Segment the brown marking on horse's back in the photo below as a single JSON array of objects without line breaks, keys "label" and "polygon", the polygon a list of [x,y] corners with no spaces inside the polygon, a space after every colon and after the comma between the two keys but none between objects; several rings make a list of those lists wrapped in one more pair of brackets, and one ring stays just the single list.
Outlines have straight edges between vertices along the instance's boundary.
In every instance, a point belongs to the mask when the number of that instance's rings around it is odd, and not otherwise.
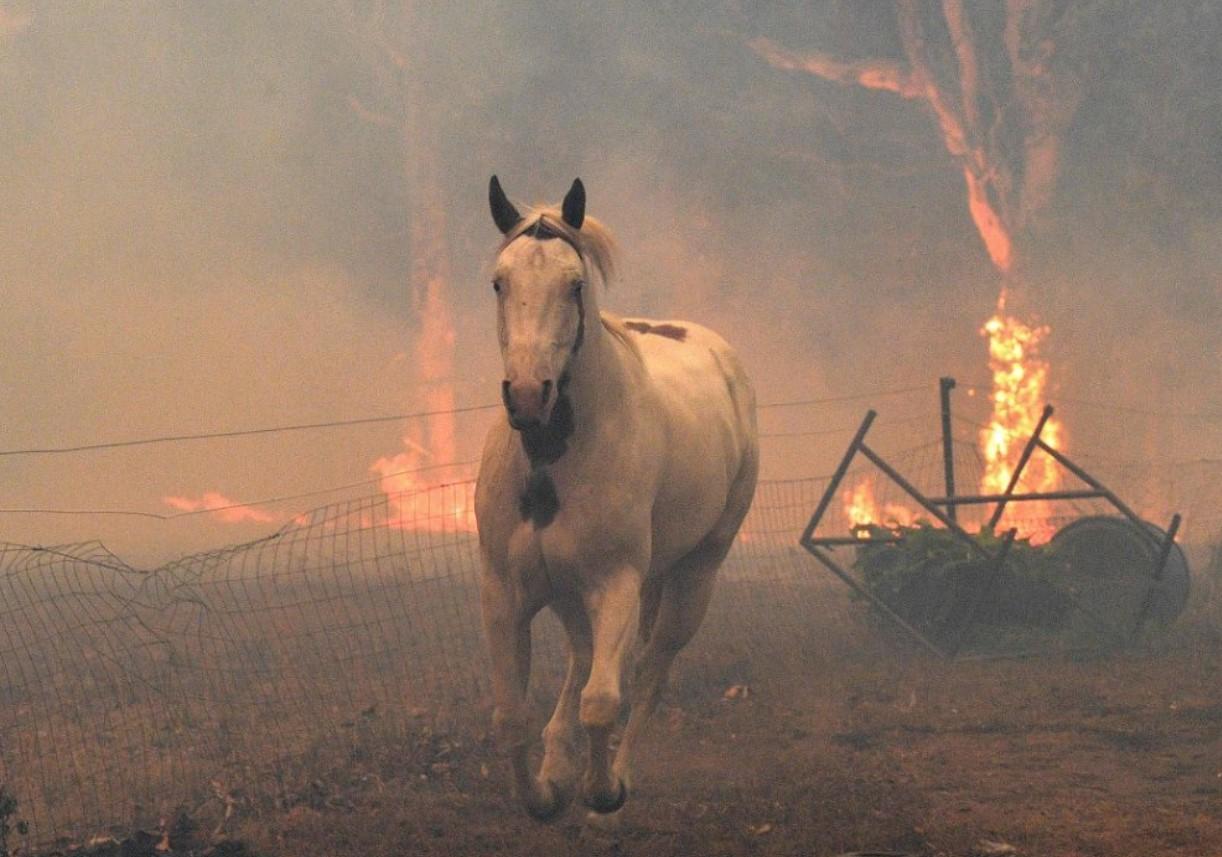
[{"label": "brown marking on horse's back", "polygon": [[688,330],[684,327],[668,323],[654,324],[644,321],[625,321],[625,327],[641,334],[649,334],[661,336],[680,342],[686,341]]}]

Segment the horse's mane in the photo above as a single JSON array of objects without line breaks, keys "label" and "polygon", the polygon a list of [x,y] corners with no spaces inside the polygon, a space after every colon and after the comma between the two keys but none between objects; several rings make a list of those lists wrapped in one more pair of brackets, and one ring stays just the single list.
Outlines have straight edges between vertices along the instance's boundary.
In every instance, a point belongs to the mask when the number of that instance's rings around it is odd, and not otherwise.
[{"label": "horse's mane", "polygon": [[615,273],[616,244],[608,228],[594,218],[586,216],[579,230],[575,230],[563,220],[561,209],[554,205],[529,208],[516,226],[507,233],[499,247],[498,252],[540,221],[550,230],[561,236],[576,248],[589,265],[597,272],[604,287],[608,286]]}]

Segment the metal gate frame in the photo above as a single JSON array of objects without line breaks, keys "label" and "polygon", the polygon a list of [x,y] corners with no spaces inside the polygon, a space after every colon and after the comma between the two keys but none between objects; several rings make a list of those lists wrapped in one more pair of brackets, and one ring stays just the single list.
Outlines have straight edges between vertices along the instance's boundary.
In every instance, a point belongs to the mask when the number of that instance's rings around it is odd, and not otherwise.
[{"label": "metal gate frame", "polygon": [[[866,436],[878,413],[869,409],[830,480],[798,543],[896,626],[902,629],[928,650],[948,660],[959,658],[967,629],[994,586],[1017,535],[1016,527],[1007,530],[997,551],[991,553],[957,523],[955,512],[958,506],[996,504],[986,527],[995,528],[1009,503],[1082,499],[1104,499],[1157,549],[1148,587],[1132,628],[1121,628],[1096,613],[1069,592],[1060,593],[1119,645],[1130,645],[1139,638],[1150,616],[1182,518],[1175,513],[1161,540],[1116,494],[1041,438],[1042,430],[1055,409],[1047,404],[1021,455],[1005,491],[1000,494],[955,495],[954,488],[949,411],[949,392],[955,380],[944,377],[941,381],[943,437],[947,492],[943,497],[927,497],[866,443]],[[856,455],[862,454],[913,500],[986,562],[987,576],[948,644],[941,644],[910,623],[847,571],[827,549],[841,546],[895,543],[902,537],[815,536],[817,530]],[[1085,489],[1018,493],[1014,491],[1035,449],[1039,449],[1089,487]],[[975,656],[987,658],[1045,654],[1060,650],[1049,649],[1021,653]]]}]

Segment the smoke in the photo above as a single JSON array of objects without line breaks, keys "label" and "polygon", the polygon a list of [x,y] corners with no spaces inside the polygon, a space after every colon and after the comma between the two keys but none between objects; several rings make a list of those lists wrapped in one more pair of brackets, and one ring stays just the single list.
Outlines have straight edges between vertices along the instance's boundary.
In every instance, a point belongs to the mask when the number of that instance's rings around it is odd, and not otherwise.
[{"label": "smoke", "polygon": [[[421,327],[407,291],[411,226],[432,212],[413,207],[403,175],[414,154],[392,121],[402,92],[387,45],[408,48],[444,205],[453,275],[448,291],[456,331],[454,393],[458,405],[496,401],[499,373],[486,272],[494,237],[483,194],[493,171],[519,201],[555,200],[578,174],[590,191],[589,210],[616,230],[625,257],[608,306],[626,313],[696,319],[722,331],[741,348],[765,402],[928,384],[929,394],[879,402],[884,421],[929,412],[929,421],[895,431],[896,440],[932,437],[938,375],[983,382],[988,368],[978,329],[993,307],[997,283],[964,204],[961,176],[945,156],[925,114],[910,104],[776,71],[746,47],[758,35],[873,55],[897,50],[886,4],[827,4],[748,10],[737,5],[492,3],[478,11],[455,3],[377,15],[378,4],[314,2],[302,4],[0,4],[0,289],[0,447],[12,449],[420,411],[411,346]],[[1212,79],[1206,38],[1185,65],[1127,73],[1126,56],[1092,55],[1103,71],[1077,123],[1028,301],[1052,333],[1046,347],[1060,395],[1173,411],[1222,409],[1218,372],[1222,222],[1219,164],[1162,157],[1176,148],[1127,114],[1169,78],[1192,96],[1194,82]],[[251,501],[371,478],[369,463],[400,450],[401,426],[392,425],[119,450],[87,455],[0,458],[1,507],[166,509],[160,498],[214,493]],[[225,525],[204,515],[170,523],[110,518],[0,515],[0,537],[17,542],[50,542],[99,537],[123,555],[150,559],[265,532],[267,524]],[[768,440],[764,475],[826,473],[845,437]],[[1160,438],[1158,420],[1119,428],[1107,414],[1070,411],[1071,436],[1139,456]],[[864,404],[766,412],[764,430],[779,433],[854,425]],[[1158,452],[1171,458],[1218,454],[1218,423],[1178,421]],[[1183,97],[1182,144],[1217,133],[1217,112]],[[491,413],[460,417],[458,458],[474,458]],[[1171,21],[1158,44],[1174,45],[1193,25]]]}]

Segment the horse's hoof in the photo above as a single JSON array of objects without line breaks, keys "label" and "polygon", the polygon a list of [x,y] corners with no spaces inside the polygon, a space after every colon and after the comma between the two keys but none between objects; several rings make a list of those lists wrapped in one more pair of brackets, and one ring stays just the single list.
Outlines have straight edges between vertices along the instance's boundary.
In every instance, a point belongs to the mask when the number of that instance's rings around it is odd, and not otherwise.
[{"label": "horse's hoof", "polygon": [[551,780],[547,780],[542,785],[543,800],[530,799],[526,803],[526,808],[531,817],[537,821],[548,822],[555,820],[566,809],[570,799],[567,794]]},{"label": "horse's hoof", "polygon": [[605,815],[616,812],[624,806],[628,795],[627,788],[623,780],[618,779],[618,792],[615,798],[609,799],[597,794],[587,794],[584,800],[585,804],[594,812]]},{"label": "horse's hoof", "polygon": [[627,811],[626,807],[609,814],[603,814],[587,809],[584,813],[582,829],[584,833],[588,833],[598,841],[607,842],[609,837],[613,840],[621,835],[624,829],[624,818]]}]

